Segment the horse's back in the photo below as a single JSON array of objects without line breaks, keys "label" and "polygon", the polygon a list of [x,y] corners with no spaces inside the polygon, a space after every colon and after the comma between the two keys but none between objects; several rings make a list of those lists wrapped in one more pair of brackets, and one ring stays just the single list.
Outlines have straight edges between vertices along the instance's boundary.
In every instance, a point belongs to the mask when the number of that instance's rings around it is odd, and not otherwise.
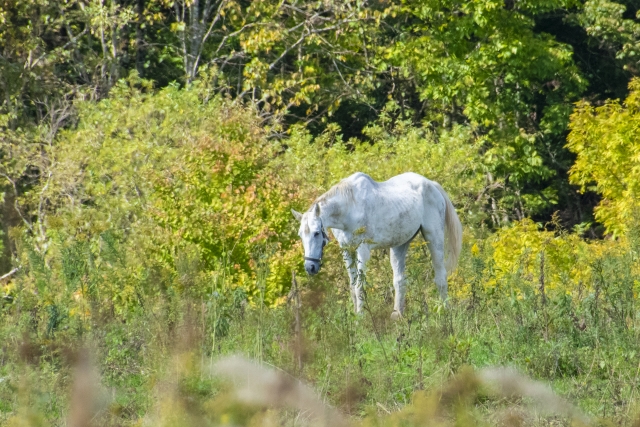
[{"label": "horse's back", "polygon": [[385,202],[405,204],[412,200],[417,203],[429,202],[429,204],[438,204],[437,202],[442,199],[436,183],[416,173],[408,172],[395,176],[385,181],[378,182],[363,172],[356,172],[341,181],[340,186],[349,187],[357,204],[365,206],[372,204],[371,209]]},{"label": "horse's back", "polygon": [[344,179],[341,184],[351,188],[356,209],[353,214],[362,221],[367,231],[367,237],[376,242],[376,247],[393,247],[409,241],[423,225],[426,217],[435,215],[440,216],[431,209],[439,210],[444,207],[442,198],[433,182],[416,173],[404,173],[391,178],[387,181],[377,182],[366,174],[359,172]]},{"label": "horse's back", "polygon": [[349,189],[355,203],[370,212],[377,208],[389,204],[400,206],[412,205],[413,210],[419,207],[444,207],[444,200],[438,188],[438,184],[415,172],[408,172],[392,177],[385,181],[378,182],[365,173],[357,172],[343,179],[337,186]]},{"label": "horse's back", "polygon": [[342,180],[341,184],[350,185],[354,190],[363,189],[370,187],[376,187],[379,183],[377,182],[367,174],[362,172],[357,172],[353,174]]},{"label": "horse's back", "polygon": [[392,197],[411,197],[409,196],[419,197],[423,202],[428,200],[431,204],[435,203],[442,198],[435,182],[430,180],[419,174],[411,172],[407,172],[393,177],[386,181],[379,183],[379,191],[385,193]]},{"label": "horse's back", "polygon": [[341,180],[341,184],[350,186],[355,190],[375,189],[383,192],[386,191],[395,191],[404,189],[417,191],[434,186],[432,182],[423,176],[413,172],[407,172],[393,177],[385,181],[377,182],[367,174],[362,172],[357,172]]}]

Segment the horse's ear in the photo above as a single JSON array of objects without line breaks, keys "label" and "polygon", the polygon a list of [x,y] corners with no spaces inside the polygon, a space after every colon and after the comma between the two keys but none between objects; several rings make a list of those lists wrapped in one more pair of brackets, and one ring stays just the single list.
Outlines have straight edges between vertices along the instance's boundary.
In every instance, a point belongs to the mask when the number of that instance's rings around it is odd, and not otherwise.
[{"label": "horse's ear", "polygon": [[300,222],[302,218],[302,214],[301,213],[296,211],[293,209],[291,209],[292,215],[293,213],[294,218]]},{"label": "horse's ear", "polygon": [[321,213],[319,204],[316,204],[315,206],[315,210],[314,212],[316,217],[319,217]]}]

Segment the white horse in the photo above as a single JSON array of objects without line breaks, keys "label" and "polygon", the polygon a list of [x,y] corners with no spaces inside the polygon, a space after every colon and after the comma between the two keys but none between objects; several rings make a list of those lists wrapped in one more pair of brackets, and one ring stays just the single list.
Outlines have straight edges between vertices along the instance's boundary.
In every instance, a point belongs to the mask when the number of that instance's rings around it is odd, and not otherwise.
[{"label": "white horse", "polygon": [[[293,216],[301,222],[299,232],[304,248],[305,269],[310,276],[319,272],[324,247],[329,240],[324,228],[330,228],[342,249],[350,280],[351,293],[356,313],[362,310],[364,276],[372,248],[390,248],[390,260],[394,276],[393,282],[395,291],[393,319],[400,318],[404,310],[406,289],[405,258],[411,241],[419,232],[424,236],[430,250],[435,274],[435,281],[442,299],[447,300],[447,275],[455,269],[461,248],[462,227],[454,207],[446,193],[439,184],[415,173],[404,173],[383,182],[377,182],[364,173],[355,173],[341,181],[317,199],[304,215],[292,209]],[[355,251],[356,262],[352,259]]]}]

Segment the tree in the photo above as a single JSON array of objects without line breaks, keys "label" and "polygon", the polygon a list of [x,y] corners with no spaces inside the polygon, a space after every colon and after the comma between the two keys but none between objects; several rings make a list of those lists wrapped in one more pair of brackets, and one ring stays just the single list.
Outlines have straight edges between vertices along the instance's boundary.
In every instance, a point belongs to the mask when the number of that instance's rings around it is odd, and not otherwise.
[{"label": "tree", "polygon": [[[24,241],[48,264],[60,263],[65,250],[74,250],[78,244],[86,245],[82,252],[92,251],[95,262],[113,262],[101,257],[105,236],[126,255],[120,262],[123,275],[155,269],[177,275],[185,257],[197,264],[194,275],[225,271],[225,286],[240,286],[250,293],[258,292],[256,274],[271,272],[263,289],[268,303],[280,296],[290,281],[290,271],[295,266],[291,250],[294,229],[289,227],[291,197],[286,195],[294,189],[277,179],[267,167],[278,144],[267,139],[255,111],[214,95],[210,87],[199,81],[186,89],[171,86],[155,92],[150,83],[134,76],[114,86],[109,97],[97,103],[88,101],[78,104],[79,114],[77,127],[61,131],[48,151],[47,179],[18,198],[23,206],[37,205],[37,222],[25,234]],[[118,293],[117,287],[107,291]],[[153,293],[157,289],[144,289]]]},{"label": "tree", "polygon": [[[553,164],[563,151],[563,134],[572,106],[585,87],[585,80],[573,62],[571,46],[556,42],[550,35],[534,32],[534,16],[574,4],[566,1],[524,2],[504,5],[501,1],[489,0],[465,2],[453,0],[434,1],[405,2],[398,18],[399,28],[391,43],[382,47],[378,60],[397,69],[398,76],[411,82],[400,87],[414,87],[422,101],[418,114],[433,127],[446,128],[456,123],[468,125],[484,145],[482,152],[487,168],[487,183],[494,186],[493,197],[497,200],[495,217],[510,216],[522,217],[543,212],[559,202],[558,188],[554,183],[558,169],[565,166]],[[394,96],[405,97],[404,91]]]},{"label": "tree", "polygon": [[637,218],[640,211],[640,145],[637,138],[640,127],[640,80],[634,79],[629,85],[630,93],[623,104],[616,100],[611,100],[599,107],[595,107],[587,102],[580,102],[571,117],[570,131],[567,146],[577,157],[570,171],[570,180],[584,191],[594,191],[603,196],[595,211],[595,218],[605,226],[608,232],[617,235],[625,234],[630,228],[638,226]]},{"label": "tree", "polygon": [[257,105],[265,115],[291,114],[293,107],[304,119],[331,114],[344,98],[363,96],[363,88],[367,86],[371,77],[368,52],[373,50],[373,41],[376,36],[376,25],[384,15],[384,10],[379,10],[368,3],[354,0],[314,2],[290,1],[269,1],[244,3],[227,0],[205,0],[192,2],[176,1],[169,3],[173,9],[171,29],[177,38],[172,49],[181,55],[186,82],[193,82],[202,66],[214,73],[220,88],[243,100],[248,100]]}]

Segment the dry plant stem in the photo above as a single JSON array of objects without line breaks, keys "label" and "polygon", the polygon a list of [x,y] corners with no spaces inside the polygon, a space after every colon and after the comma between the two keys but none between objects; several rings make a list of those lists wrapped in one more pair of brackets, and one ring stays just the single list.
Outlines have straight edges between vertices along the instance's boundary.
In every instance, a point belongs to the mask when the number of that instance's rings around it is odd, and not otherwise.
[{"label": "dry plant stem", "polygon": [[[631,384],[632,384],[632,388],[631,393],[629,399],[629,401],[633,401],[633,398],[634,394],[637,394],[637,387],[638,381],[640,374],[640,361],[634,378]],[[628,418],[630,414],[631,406],[632,405],[627,405],[627,409],[626,416]]]},{"label": "dry plant stem", "polygon": [[589,378],[592,372],[593,368],[595,364],[596,358],[598,354],[599,347],[599,343],[597,342],[596,341],[596,346],[594,349],[592,362],[591,362],[589,370],[586,376],[583,381],[584,385],[578,388],[576,392],[576,394],[580,393],[584,388],[586,385]]},{"label": "dry plant stem", "polygon": [[324,384],[320,391],[320,395],[322,399],[325,404],[327,401],[327,396],[329,388],[330,382],[330,378],[331,366],[330,362],[327,366],[326,371]]},{"label": "dry plant stem", "polygon": [[301,307],[299,291],[296,278],[295,271],[292,271],[292,286],[294,315],[295,351],[295,356],[297,364],[298,373],[301,374],[303,366],[302,359],[302,333],[301,328],[300,309]]},{"label": "dry plant stem", "polygon": [[377,326],[372,312],[367,299],[365,291],[363,286],[363,293],[365,293],[364,308],[369,314],[372,324],[374,332],[376,339],[380,345],[385,361],[389,366],[389,362],[380,334],[380,332]]},{"label": "dry plant stem", "polygon": [[376,406],[386,413],[386,414],[390,415],[391,413],[384,405],[379,402],[376,402]]},{"label": "dry plant stem", "polygon": [[498,322],[496,317],[491,308],[488,308],[488,311],[491,315],[493,319],[500,337],[501,341],[505,342],[504,341],[504,337]]},{"label": "dry plant stem", "polygon": [[543,336],[546,342],[548,339],[548,324],[549,326],[548,315],[546,306],[547,304],[547,300],[545,288],[545,256],[544,252],[545,251],[541,252],[540,267],[539,282],[539,287],[541,298],[541,308],[543,312],[543,317],[544,325]]}]

